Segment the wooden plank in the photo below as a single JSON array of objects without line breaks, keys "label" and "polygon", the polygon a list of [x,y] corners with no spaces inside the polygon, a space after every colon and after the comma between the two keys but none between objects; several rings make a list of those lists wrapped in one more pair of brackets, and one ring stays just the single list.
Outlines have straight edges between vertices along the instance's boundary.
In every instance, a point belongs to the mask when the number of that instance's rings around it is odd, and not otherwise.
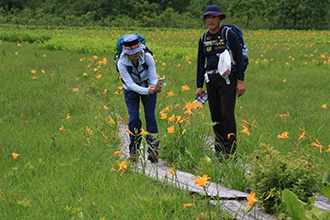
[{"label": "wooden plank", "polygon": [[314,204],[316,207],[322,211],[330,210],[330,199],[324,196],[318,196],[315,201]]}]

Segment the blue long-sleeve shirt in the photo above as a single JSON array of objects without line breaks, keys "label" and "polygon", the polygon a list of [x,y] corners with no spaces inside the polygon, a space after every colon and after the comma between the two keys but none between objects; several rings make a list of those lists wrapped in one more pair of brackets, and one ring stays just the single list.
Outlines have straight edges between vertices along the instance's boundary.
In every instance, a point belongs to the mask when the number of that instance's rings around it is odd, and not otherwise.
[{"label": "blue long-sleeve shirt", "polygon": [[[197,88],[202,88],[204,83],[204,79],[205,79],[204,75],[206,71],[215,70],[218,68],[218,63],[219,57],[215,54],[221,54],[226,48],[221,35],[223,28],[222,26],[216,34],[212,34],[208,31],[200,38],[199,43],[198,54],[197,77]],[[232,51],[233,57],[236,63],[231,70],[231,74],[234,74],[240,80],[244,80],[244,66],[243,61],[242,50],[238,39],[236,35],[233,31],[229,29],[228,34],[228,39],[231,51]],[[209,75],[209,79],[221,76],[218,74]],[[206,67],[204,66],[206,61]]]}]

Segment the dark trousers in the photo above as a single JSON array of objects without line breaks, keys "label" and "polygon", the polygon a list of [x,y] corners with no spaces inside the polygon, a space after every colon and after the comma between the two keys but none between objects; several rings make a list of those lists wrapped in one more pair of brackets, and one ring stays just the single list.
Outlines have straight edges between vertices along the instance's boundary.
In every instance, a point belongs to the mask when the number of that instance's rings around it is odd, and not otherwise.
[{"label": "dark trousers", "polygon": [[[221,76],[212,79],[206,84],[207,88],[208,97],[211,116],[212,121],[216,123],[213,127],[214,133],[216,137],[215,140],[215,149],[217,154],[222,153],[226,156],[235,152],[236,148],[236,127],[235,114],[236,92],[237,80],[236,76],[231,75],[229,76],[231,84],[227,85],[225,81]],[[230,135],[230,138],[228,140],[228,134],[232,133],[235,135]]]},{"label": "dark trousers", "polygon": [[[130,143],[129,148],[130,154],[135,154],[137,149],[139,149],[142,140],[142,136],[140,135],[141,131],[142,123],[139,117],[139,105],[141,100],[144,107],[144,111],[146,123],[146,131],[150,134],[158,134],[158,129],[155,116],[155,110],[157,97],[157,93],[150,95],[141,95],[133,91],[128,91],[124,89],[124,93],[126,105],[128,110],[129,117],[129,121],[128,125],[129,129],[134,135],[130,135]],[[148,152],[153,152],[157,153],[157,149],[160,142],[152,139],[151,135],[147,135],[146,140],[149,146],[148,148]]]}]

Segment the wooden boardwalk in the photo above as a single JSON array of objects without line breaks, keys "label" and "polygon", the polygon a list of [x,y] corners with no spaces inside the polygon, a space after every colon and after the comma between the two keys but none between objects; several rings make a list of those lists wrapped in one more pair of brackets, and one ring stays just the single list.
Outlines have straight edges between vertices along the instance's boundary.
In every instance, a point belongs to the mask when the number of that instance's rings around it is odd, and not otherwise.
[{"label": "wooden boardwalk", "polygon": [[[206,191],[207,195],[218,199],[209,201],[214,205],[218,205],[229,213],[232,213],[232,217],[236,216],[236,219],[241,220],[254,220],[259,219],[264,220],[275,219],[274,217],[264,212],[260,207],[256,206],[248,213],[246,211],[246,198],[249,194],[239,191],[227,188],[213,182],[211,182]],[[172,167],[169,167],[160,159],[156,165],[147,160],[147,155],[140,156],[140,157],[134,168],[135,172],[143,173],[150,178],[152,178],[158,181],[164,181],[163,175],[167,174]],[[197,177],[189,173],[181,171],[176,169],[175,175],[168,175],[165,177],[167,182],[178,188],[194,193],[205,195],[204,189],[194,184]],[[121,150],[125,152],[125,156],[121,154],[122,159],[126,159],[127,155],[129,155],[128,149],[129,141],[129,136],[126,131],[126,127],[120,124],[119,129],[119,136],[122,142],[122,148]],[[319,209],[324,210],[330,209],[330,202],[323,198],[316,201],[315,204]]]}]

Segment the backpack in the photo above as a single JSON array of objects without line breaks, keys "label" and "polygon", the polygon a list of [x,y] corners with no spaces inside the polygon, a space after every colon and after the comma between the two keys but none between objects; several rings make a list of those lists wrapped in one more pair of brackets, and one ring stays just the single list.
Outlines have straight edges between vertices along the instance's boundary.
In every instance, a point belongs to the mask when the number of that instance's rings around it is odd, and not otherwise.
[{"label": "backpack", "polygon": [[[130,34],[121,36],[118,40],[116,45],[116,49],[117,51],[115,55],[114,56],[114,61],[116,65],[117,72],[119,72],[117,65],[118,62],[120,58],[120,56],[122,52],[123,46],[123,42],[124,38],[130,35],[135,35],[142,44],[146,45],[146,43],[145,39],[142,35],[138,34],[134,33],[136,34]],[[153,52],[151,51],[146,47],[144,50],[152,55],[153,55]],[[147,65],[145,63],[144,68],[148,69]]]},{"label": "backpack", "polygon": [[243,38],[243,34],[240,28],[232,24],[222,24],[221,26],[223,27],[222,34],[222,38],[224,42],[226,48],[230,51],[230,45],[228,39],[228,31],[231,29],[237,36],[242,50],[243,60],[244,72],[247,68],[248,63],[249,65],[248,56],[248,50],[246,46]]}]

